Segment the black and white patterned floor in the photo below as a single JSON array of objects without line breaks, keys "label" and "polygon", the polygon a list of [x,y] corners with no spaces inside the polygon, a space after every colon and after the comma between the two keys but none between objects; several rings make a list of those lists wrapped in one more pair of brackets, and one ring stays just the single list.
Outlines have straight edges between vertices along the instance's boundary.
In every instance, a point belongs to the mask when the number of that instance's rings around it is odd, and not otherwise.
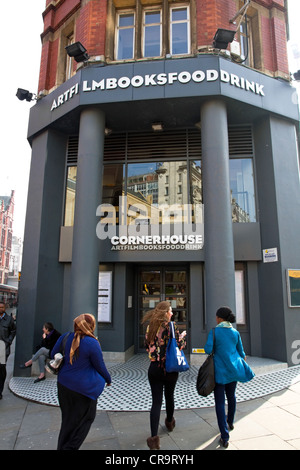
[{"label": "black and white patterned floor", "polygon": [[[98,400],[97,409],[111,411],[148,411],[151,407],[151,393],[147,375],[149,362],[146,353],[134,356],[124,364],[106,364],[112,378],[112,385],[105,388]],[[300,380],[300,365],[270,372],[255,376],[253,380],[245,384],[238,383],[236,395],[238,402],[246,401],[264,396],[281,390]],[[26,378],[12,377],[9,383],[9,388],[14,394],[27,400],[53,406],[58,406],[56,379],[51,377],[40,383],[34,384],[35,377]],[[191,366],[188,372],[180,373],[175,392],[175,409],[200,408],[214,406],[214,399],[213,394],[205,398],[198,396],[195,385],[199,366]]]}]

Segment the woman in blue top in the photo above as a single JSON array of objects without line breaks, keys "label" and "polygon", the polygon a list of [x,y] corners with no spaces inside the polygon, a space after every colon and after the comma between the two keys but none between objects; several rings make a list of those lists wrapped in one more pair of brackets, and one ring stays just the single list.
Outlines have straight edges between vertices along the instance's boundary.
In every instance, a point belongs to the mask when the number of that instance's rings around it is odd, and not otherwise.
[{"label": "woman in blue top", "polygon": [[[60,432],[58,440],[58,450],[78,450],[85,439],[95,418],[96,414],[97,399],[103,391],[105,384],[111,385],[111,377],[105,365],[100,345],[93,333],[96,325],[94,316],[89,314],[83,314],[74,319],[74,334],[69,332],[65,347],[65,355],[63,365],[59,371],[57,384],[58,390],[58,398],[61,410],[62,420]],[[51,353],[51,357],[60,352],[61,344],[66,334],[59,338]]]},{"label": "woman in blue top", "polygon": [[[214,329],[215,333],[215,340],[213,345],[213,330],[210,331],[205,348],[206,354],[211,354],[214,348],[215,383],[214,395],[217,418],[221,436],[220,442],[223,447],[228,447],[229,435],[228,428],[233,430],[233,424],[236,406],[236,400],[235,393],[237,382],[246,382],[251,380],[255,375],[244,359],[245,355],[240,335],[238,331],[232,327],[232,323],[235,323],[235,316],[229,307],[220,307],[216,313],[217,327]],[[225,407],[225,394],[226,394],[228,405],[228,415],[226,420]]]}]

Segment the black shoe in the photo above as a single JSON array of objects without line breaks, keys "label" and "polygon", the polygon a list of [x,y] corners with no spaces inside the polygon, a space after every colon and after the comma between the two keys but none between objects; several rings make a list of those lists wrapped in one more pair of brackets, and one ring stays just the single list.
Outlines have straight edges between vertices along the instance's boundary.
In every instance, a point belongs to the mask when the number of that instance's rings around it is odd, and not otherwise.
[{"label": "black shoe", "polygon": [[44,376],[41,378],[36,378],[38,379],[34,380],[34,383],[37,383],[46,379],[46,377]]},{"label": "black shoe", "polygon": [[235,429],[234,428],[234,425],[231,423],[230,423],[227,421],[228,428],[231,430]]},{"label": "black shoe", "polygon": [[25,364],[21,364],[20,363],[19,368],[24,369],[29,368],[33,365],[31,364],[27,366]]},{"label": "black shoe", "polygon": [[0,395],[0,401],[3,397],[2,393],[1,392]]},{"label": "black shoe", "polygon": [[219,442],[222,447],[227,448],[228,448],[229,443],[228,441],[224,441],[221,437],[219,441]]}]

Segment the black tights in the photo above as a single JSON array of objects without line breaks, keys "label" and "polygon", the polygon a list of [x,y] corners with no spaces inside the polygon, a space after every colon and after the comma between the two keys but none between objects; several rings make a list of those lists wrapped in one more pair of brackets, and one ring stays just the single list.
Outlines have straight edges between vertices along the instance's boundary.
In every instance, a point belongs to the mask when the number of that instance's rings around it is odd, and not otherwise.
[{"label": "black tights", "polygon": [[148,372],[148,377],[151,388],[152,396],[152,407],[150,413],[150,419],[151,437],[158,435],[158,429],[163,396],[163,391],[165,396],[166,407],[167,421],[171,422],[174,411],[174,392],[178,376],[178,372],[166,373],[159,365],[158,361],[151,361]]}]

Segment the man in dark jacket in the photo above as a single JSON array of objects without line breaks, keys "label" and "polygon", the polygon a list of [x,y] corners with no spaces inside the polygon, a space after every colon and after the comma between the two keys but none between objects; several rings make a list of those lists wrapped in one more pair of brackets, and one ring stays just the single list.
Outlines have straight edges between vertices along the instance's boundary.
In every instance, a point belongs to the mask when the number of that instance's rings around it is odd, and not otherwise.
[{"label": "man in dark jacket", "polygon": [[8,357],[10,353],[10,347],[14,338],[16,334],[16,328],[15,323],[12,317],[5,312],[5,303],[0,302],[0,341],[4,343],[5,347],[5,355],[4,353],[5,358],[1,358],[0,369],[0,399],[2,399],[2,394],[7,373],[6,368],[6,362]]}]

